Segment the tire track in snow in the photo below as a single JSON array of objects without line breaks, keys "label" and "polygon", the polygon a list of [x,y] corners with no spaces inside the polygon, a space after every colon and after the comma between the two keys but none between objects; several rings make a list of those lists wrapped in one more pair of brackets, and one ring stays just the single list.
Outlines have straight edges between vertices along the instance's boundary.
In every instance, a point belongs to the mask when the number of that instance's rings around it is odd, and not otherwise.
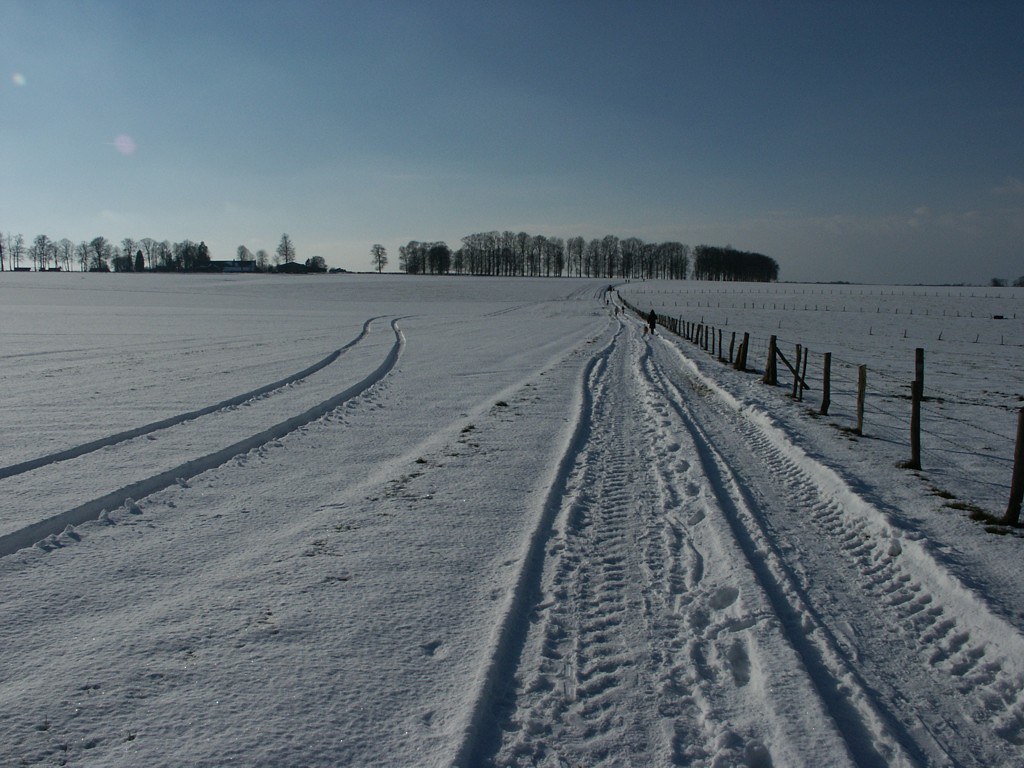
[{"label": "tire track in snow", "polygon": [[536,306],[540,302],[531,302],[512,306],[491,312],[482,314],[482,317],[491,318],[518,311],[531,306]]},{"label": "tire track in snow", "polygon": [[[689,460],[697,451],[672,434],[683,431],[659,392],[641,371],[647,348],[631,332],[622,332],[586,377],[587,432],[562,491],[541,580],[543,594],[532,607],[533,628],[526,634],[516,666],[504,673],[514,684],[514,705],[505,720],[503,744],[493,747],[493,765],[640,765],[741,764],[766,767],[781,756],[788,766],[801,763],[786,731],[799,730],[797,745],[841,759],[845,747],[814,695],[794,652],[785,653],[769,607],[758,600],[752,577],[739,582],[729,564],[740,556],[729,535],[723,540],[707,520],[713,515],[699,465]],[[786,657],[775,663],[774,685],[790,675],[790,712],[774,715],[756,667],[766,652]],[[489,754],[479,749],[465,765],[482,763]]]},{"label": "tire track in snow", "polygon": [[[183,483],[195,476],[227,462],[234,457],[252,450],[272,441],[280,439],[328,413],[381,381],[395,367],[406,342],[396,319],[390,323],[396,339],[382,363],[370,374],[346,389],[299,414],[278,423],[269,428],[226,447],[124,487],[38,522],[23,527],[0,537],[0,556],[8,555],[48,538],[57,536],[68,528],[99,517],[103,511],[132,506],[136,500],[178,483]],[[363,333],[352,344],[360,340],[370,325],[368,320]]]},{"label": "tire track in snow", "polygon": [[[829,676],[842,683],[841,696],[862,712],[880,734],[890,733],[908,758],[923,764],[994,765],[1021,760],[1020,745],[1024,744],[1024,680],[1019,659],[1024,655],[1024,637],[941,567],[914,535],[896,528],[883,513],[851,490],[835,473],[809,457],[758,412],[745,410],[687,363],[673,372],[701,396],[688,400],[687,419],[707,447],[708,461],[720,467],[723,493],[736,499],[731,519],[740,536],[748,537],[750,553],[764,561],[765,576],[776,581],[778,597],[788,602],[800,624],[793,632],[806,638],[804,651],[829,670]],[[992,741],[991,732],[1003,739],[1003,748]]]},{"label": "tire track in snow", "polygon": [[635,475],[645,458],[627,438],[642,420],[639,404],[628,400],[628,352],[621,338],[612,356],[590,376],[592,435],[576,459],[573,478],[563,499],[558,532],[549,549],[550,558],[543,601],[535,608],[540,622],[530,650],[521,662],[516,710],[509,719],[507,738],[495,761],[499,765],[564,763],[598,765],[626,756],[638,764],[668,764],[671,737],[665,735],[655,672],[659,650],[651,640],[652,614],[647,588],[660,565],[646,562],[651,553],[636,538],[647,536],[643,524],[660,505],[648,488],[646,473]]},{"label": "tire track in snow", "polygon": [[377,317],[366,319],[360,333],[356,338],[316,363],[296,373],[272,383],[199,409],[173,416],[26,461],[0,468],[0,480],[9,477],[82,456],[88,453],[196,419],[214,412],[242,404],[299,381],[325,368],[334,362],[345,352],[359,343],[367,336],[371,324]]},{"label": "tire track in snow", "polygon": [[548,548],[549,560],[542,601],[535,609],[539,625],[520,664],[516,709],[509,718],[505,742],[495,759],[497,765],[546,764],[604,764],[626,755],[637,764],[668,764],[671,738],[664,734],[654,667],[658,650],[648,637],[652,623],[646,588],[659,566],[648,567],[637,541],[637,518],[648,521],[659,505],[646,483],[646,473],[635,475],[644,458],[626,437],[642,419],[638,403],[628,401],[626,346],[621,337],[612,355],[589,377],[591,435],[576,459],[573,475],[561,503],[557,533]]},{"label": "tire track in snow", "polygon": [[[698,451],[665,396],[665,391],[650,377],[650,343],[633,366],[650,419],[642,439],[654,445],[658,471],[654,478],[664,503],[661,516],[651,518],[652,539],[659,535],[661,552],[648,557],[662,588],[652,591],[656,613],[669,628],[658,678],[664,700],[660,712],[673,715],[670,727],[672,764],[750,765],[754,766],[815,764],[817,754],[828,753],[835,766],[850,762],[836,731],[828,726],[827,715],[804,678],[797,658],[777,629],[777,620],[750,571],[736,568],[743,557],[730,532],[717,523],[722,516],[698,458]],[[789,695],[767,693],[785,688]],[[799,712],[790,706],[799,699]]]},{"label": "tire track in snow", "polygon": [[620,323],[612,339],[593,356],[584,368],[573,417],[573,426],[561,454],[561,458],[548,484],[549,489],[535,528],[526,542],[520,568],[510,595],[509,603],[497,629],[490,658],[475,696],[465,733],[453,759],[453,765],[467,768],[483,764],[494,750],[499,739],[496,706],[511,690],[518,660],[528,629],[531,602],[539,585],[545,561],[545,548],[576,458],[589,438],[592,426],[591,417],[592,393],[588,384],[595,370],[605,365],[616,340],[623,329]]},{"label": "tire track in snow", "polygon": [[822,637],[821,626],[814,622],[813,613],[773,550],[771,539],[753,525],[748,500],[728,463],[716,449],[686,403],[687,396],[659,367],[651,365],[647,370],[652,382],[677,396],[668,399],[693,444],[702,475],[706,477],[715,512],[727,521],[740,554],[753,574],[790,646],[798,653],[809,679],[834,722],[838,723],[851,760],[859,766],[892,765],[910,765],[914,763],[900,745],[900,739],[892,733],[890,725],[871,705],[865,685],[857,679],[856,671],[846,666],[834,646]]}]

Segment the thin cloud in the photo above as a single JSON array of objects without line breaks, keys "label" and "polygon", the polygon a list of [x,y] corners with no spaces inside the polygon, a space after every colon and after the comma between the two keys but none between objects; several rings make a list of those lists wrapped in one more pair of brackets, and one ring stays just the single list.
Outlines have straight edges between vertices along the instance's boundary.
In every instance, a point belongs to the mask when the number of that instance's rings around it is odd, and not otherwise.
[{"label": "thin cloud", "polygon": [[1016,177],[1011,176],[1006,178],[1002,184],[993,188],[993,192],[998,195],[1017,195],[1024,194],[1024,181]]}]

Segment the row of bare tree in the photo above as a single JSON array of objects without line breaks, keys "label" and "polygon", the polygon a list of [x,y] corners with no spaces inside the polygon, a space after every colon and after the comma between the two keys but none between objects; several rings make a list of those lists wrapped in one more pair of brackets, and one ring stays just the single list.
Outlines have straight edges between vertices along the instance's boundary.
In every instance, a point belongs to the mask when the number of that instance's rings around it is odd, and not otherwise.
[{"label": "row of bare tree", "polygon": [[28,245],[22,234],[0,233],[0,271],[23,269],[71,271],[76,264],[81,271],[116,272],[146,271],[194,271],[210,264],[210,253],[205,243],[188,240],[174,243],[146,238],[139,240],[125,238],[117,245],[100,236],[77,244],[68,239],[52,240],[46,235],[38,235]]},{"label": "row of bare tree", "polygon": [[[100,236],[77,244],[68,239],[52,240],[46,235],[38,235],[28,244],[22,234],[0,234],[0,271],[24,269],[71,271],[75,265],[82,271],[108,272],[173,271],[194,271],[207,269],[211,262],[211,255],[205,243],[188,240],[173,243],[168,240],[158,241],[152,238],[125,238],[117,245]],[[269,271],[272,265],[289,264],[296,260],[296,249],[289,235],[284,234],[272,258],[264,249],[252,252],[244,245],[238,246],[236,255],[239,262],[255,262],[256,270]],[[307,260],[306,265],[319,271],[326,271],[326,262],[321,256],[315,256]]]},{"label": "row of bare tree", "polygon": [[413,241],[399,249],[399,265],[401,270],[414,274],[441,274],[448,273],[499,276],[566,276],[622,278],[661,278],[686,279],[689,267],[690,247],[677,242],[647,243],[635,237],[621,239],[613,235],[587,241],[582,237],[573,237],[566,240],[522,233],[491,231],[462,237],[462,247],[453,252],[444,242],[425,242]]}]

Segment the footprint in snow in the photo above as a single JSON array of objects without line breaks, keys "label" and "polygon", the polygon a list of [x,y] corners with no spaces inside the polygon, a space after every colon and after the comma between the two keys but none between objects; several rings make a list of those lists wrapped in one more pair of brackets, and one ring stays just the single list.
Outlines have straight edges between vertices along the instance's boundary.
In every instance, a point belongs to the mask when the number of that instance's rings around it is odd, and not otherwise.
[{"label": "footprint in snow", "polygon": [[738,637],[729,648],[726,654],[733,677],[734,681],[738,687],[742,687],[749,683],[751,676],[751,664],[746,646]]},{"label": "footprint in snow", "polygon": [[447,656],[446,652],[442,650],[443,643],[439,640],[435,640],[430,642],[423,644],[419,647],[424,655],[431,658],[443,658]]},{"label": "footprint in snow", "polygon": [[716,610],[721,610],[728,607],[734,603],[738,597],[739,591],[736,587],[721,587],[714,592],[709,601],[710,606]]}]

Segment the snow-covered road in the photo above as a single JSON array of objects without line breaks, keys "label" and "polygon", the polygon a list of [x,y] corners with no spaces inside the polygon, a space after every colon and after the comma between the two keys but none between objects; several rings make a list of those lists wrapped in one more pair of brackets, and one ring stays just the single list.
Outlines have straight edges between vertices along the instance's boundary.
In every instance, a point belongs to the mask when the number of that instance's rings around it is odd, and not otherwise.
[{"label": "snow-covered road", "polygon": [[641,335],[635,322],[617,336],[588,382],[592,405],[584,415],[588,439],[579,452],[548,550],[541,590],[518,668],[508,674],[514,694],[505,716],[498,765],[1016,765],[1024,742],[1024,637],[932,559],[919,536],[909,535],[754,411],[747,410],[696,370],[671,341]]},{"label": "snow-covered road", "polygon": [[[454,305],[346,304],[348,336],[310,349],[307,360],[232,398],[218,396],[131,436],[67,440],[37,466],[17,467],[34,456],[18,454],[0,478],[8,552],[0,557],[0,764],[65,765],[726,766],[1020,765],[1024,760],[1024,636],[1010,611],[1014,590],[986,594],[987,572],[948,557],[955,541],[934,541],[899,517],[890,492],[815,451],[757,404],[740,398],[675,338],[645,335],[639,320],[612,312],[598,283],[539,281],[548,297]],[[34,524],[120,493],[133,497],[108,506],[101,520],[50,531],[29,549],[18,549]]]},{"label": "snow-covered road", "polygon": [[639,325],[622,326],[587,381],[589,407],[583,415],[587,439],[580,447],[548,548],[542,591],[519,668],[514,671],[516,690],[497,765],[570,765],[817,764],[826,753],[841,762],[845,744],[781,627],[781,622],[723,512],[718,477],[711,481],[674,397],[664,390],[664,375],[650,353],[662,343],[639,335]]}]

